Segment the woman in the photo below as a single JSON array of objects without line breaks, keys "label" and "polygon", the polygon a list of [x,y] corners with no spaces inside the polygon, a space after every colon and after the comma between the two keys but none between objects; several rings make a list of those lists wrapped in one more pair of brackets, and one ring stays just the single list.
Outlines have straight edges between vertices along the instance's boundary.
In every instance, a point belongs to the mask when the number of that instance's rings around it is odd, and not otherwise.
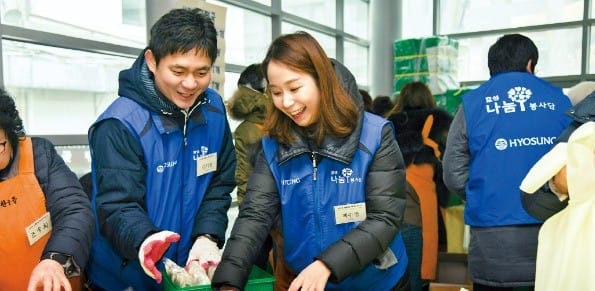
[{"label": "woman", "polygon": [[260,246],[273,226],[281,231],[284,243],[283,253],[286,263],[297,275],[290,285],[288,290],[408,290],[408,279],[406,274],[407,258],[399,231],[405,205],[405,188],[404,165],[392,128],[386,120],[369,113],[364,113],[362,100],[353,77],[344,66],[329,59],[316,40],[304,31],[278,37],[269,47],[263,65],[271,101],[264,126],[269,135],[263,139],[263,150],[258,156],[243,203],[213,280],[213,287],[230,290],[243,288]]},{"label": "woman", "polygon": [[446,207],[449,194],[442,180],[441,154],[444,150],[449,127],[452,119],[449,113],[437,107],[436,103],[428,87],[423,82],[412,82],[405,85],[401,90],[396,104],[387,116],[388,120],[393,123],[406,165],[407,180],[409,188],[402,232],[406,247],[409,260],[409,269],[412,291],[421,291],[423,286],[436,277],[438,245],[439,206]]},{"label": "woman", "polygon": [[82,286],[80,276],[87,262],[92,238],[94,233],[92,213],[89,200],[80,185],[75,174],[68,168],[49,141],[41,138],[30,138],[25,136],[23,125],[13,100],[4,90],[0,89],[0,206],[0,256],[3,260],[3,267],[0,273],[0,290],[37,290],[38,288],[46,290],[80,290]]}]

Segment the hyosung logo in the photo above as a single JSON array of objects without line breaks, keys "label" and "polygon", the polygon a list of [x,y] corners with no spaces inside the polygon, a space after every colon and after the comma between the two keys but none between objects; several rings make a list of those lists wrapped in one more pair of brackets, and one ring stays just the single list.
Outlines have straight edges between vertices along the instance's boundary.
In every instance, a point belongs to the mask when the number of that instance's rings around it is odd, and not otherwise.
[{"label": "hyosung logo", "polygon": [[496,149],[502,151],[510,148],[525,147],[530,146],[553,145],[555,141],[556,137],[552,136],[550,137],[527,137],[506,139],[504,138],[499,138],[495,141],[494,145]]}]

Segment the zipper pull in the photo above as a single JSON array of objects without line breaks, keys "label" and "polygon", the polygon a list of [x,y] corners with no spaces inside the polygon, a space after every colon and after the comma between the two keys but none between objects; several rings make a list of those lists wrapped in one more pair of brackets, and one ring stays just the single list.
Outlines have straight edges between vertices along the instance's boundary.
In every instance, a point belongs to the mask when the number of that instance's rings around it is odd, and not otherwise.
[{"label": "zipper pull", "polygon": [[317,152],[312,152],[312,156],[313,172],[313,180],[316,181],[317,179]]}]

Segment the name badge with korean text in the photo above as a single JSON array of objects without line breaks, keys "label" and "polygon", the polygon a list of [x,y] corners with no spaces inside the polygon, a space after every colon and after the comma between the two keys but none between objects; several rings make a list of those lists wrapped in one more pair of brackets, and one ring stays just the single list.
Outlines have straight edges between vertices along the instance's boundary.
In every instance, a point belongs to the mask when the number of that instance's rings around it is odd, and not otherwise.
[{"label": "name badge with korean text", "polygon": [[30,225],[25,229],[28,239],[30,245],[32,245],[45,235],[51,232],[52,228],[50,213],[46,211],[46,213]]},{"label": "name badge with korean text", "polygon": [[197,162],[197,176],[200,176],[217,170],[217,152],[209,154],[198,157]]},{"label": "name badge with korean text", "polygon": [[336,224],[341,224],[346,223],[357,222],[362,221],[366,219],[366,207],[364,202],[360,203],[335,206],[334,207]]}]

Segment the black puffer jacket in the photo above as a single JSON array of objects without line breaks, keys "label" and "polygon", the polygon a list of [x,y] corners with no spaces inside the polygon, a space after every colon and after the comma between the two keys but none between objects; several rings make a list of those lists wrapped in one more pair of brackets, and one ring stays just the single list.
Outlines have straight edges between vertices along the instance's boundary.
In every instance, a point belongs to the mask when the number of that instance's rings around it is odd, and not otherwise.
[{"label": "black puffer jacket", "polygon": [[432,115],[434,120],[428,137],[437,143],[438,149],[440,153],[444,153],[445,146],[449,128],[452,121],[452,116],[447,112],[439,108],[406,108],[405,110],[390,115],[386,118],[392,122],[397,133],[397,140],[404,158],[406,166],[413,164],[419,165],[424,164],[429,164],[433,166],[435,171],[434,181],[436,185],[436,189],[439,205],[443,207],[447,207],[449,196],[449,192],[444,183],[442,177],[442,167],[441,162],[436,156],[432,148],[423,143],[422,130],[428,116]]},{"label": "black puffer jacket", "polygon": [[[523,207],[531,215],[538,219],[545,220],[565,208],[568,204],[568,199],[561,201],[558,198],[550,189],[548,182],[533,194],[528,194],[521,191]],[[571,117],[573,121],[563,133],[558,137],[557,142],[567,142],[571,134],[579,127],[583,124],[589,121],[595,121],[595,92],[593,92],[583,100],[567,111],[567,115]]]},{"label": "black puffer jacket", "polygon": [[[54,252],[71,255],[81,270],[87,265],[91,244],[95,232],[93,215],[88,197],[84,192],[76,176],[68,167],[56,151],[52,143],[45,139],[32,137],[32,143],[34,158],[34,169],[36,177],[46,198],[46,209],[51,215],[53,229],[49,240],[46,245],[42,255],[50,252]],[[9,171],[3,171],[0,181],[11,177],[18,173],[18,161],[20,153],[17,153]]]},{"label": "black puffer jacket", "polygon": [[[338,282],[367,266],[386,249],[401,227],[405,205],[405,166],[391,126],[387,124],[382,131],[382,141],[366,176],[366,204],[367,218],[338,241],[314,258],[322,260],[331,271],[330,282]],[[266,237],[280,211],[280,201],[276,184],[262,152],[260,152],[252,175],[248,183],[248,190],[225,250],[212,282],[214,286],[230,285],[242,288],[247,280],[248,273],[258,254],[259,248]],[[335,70],[341,81],[360,109],[360,115],[358,125],[352,134],[342,139],[325,137],[318,151],[322,156],[349,163],[360,145],[359,140],[362,124],[363,104],[354,79],[350,72],[339,63],[334,62]],[[288,148],[283,146],[279,151],[279,160],[283,161],[312,150],[304,136],[298,136],[297,141]]]}]

